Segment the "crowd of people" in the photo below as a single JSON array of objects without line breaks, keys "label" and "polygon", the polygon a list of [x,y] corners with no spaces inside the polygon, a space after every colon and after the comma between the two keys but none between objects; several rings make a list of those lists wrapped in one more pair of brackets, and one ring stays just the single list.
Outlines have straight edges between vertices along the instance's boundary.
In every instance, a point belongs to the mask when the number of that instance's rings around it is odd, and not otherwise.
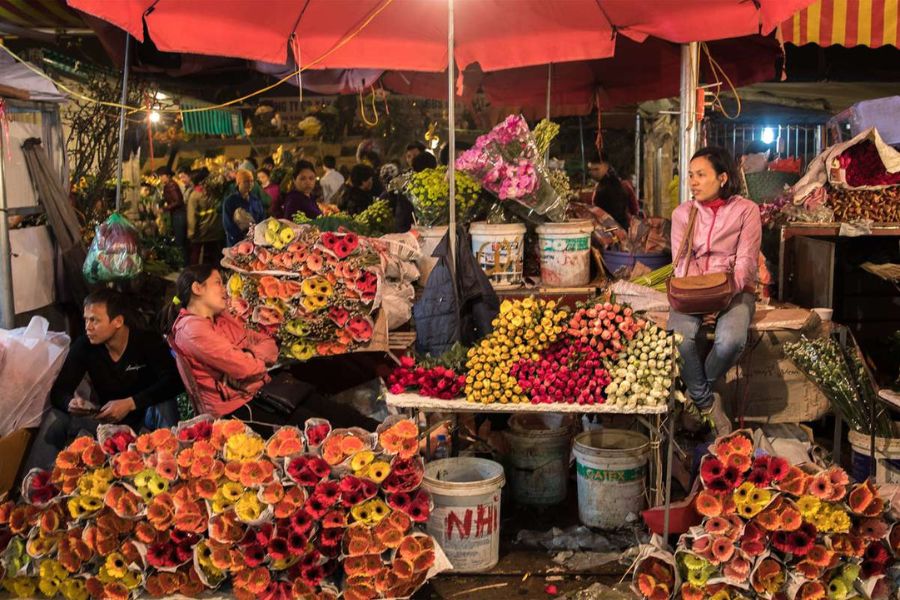
[{"label": "crowd of people", "polygon": [[407,198],[387,190],[388,183],[404,171],[419,171],[436,166],[438,161],[419,141],[408,144],[402,164],[398,161],[383,162],[374,150],[360,151],[357,164],[349,168],[345,164],[339,170],[335,156],[326,155],[316,164],[302,157],[290,166],[289,177],[276,182],[278,171],[272,158],[267,156],[258,166],[254,158],[228,162],[225,171],[226,186],[223,193],[213,193],[206,185],[211,172],[205,167],[197,169],[180,168],[176,173],[165,167],[155,170],[161,185],[160,212],[166,215],[168,233],[182,252],[186,265],[216,263],[222,247],[229,247],[244,237],[250,226],[269,217],[292,220],[299,213],[310,219],[340,211],[351,216],[364,212],[377,198],[387,199],[393,211],[398,232],[407,231],[413,225],[412,207]]}]

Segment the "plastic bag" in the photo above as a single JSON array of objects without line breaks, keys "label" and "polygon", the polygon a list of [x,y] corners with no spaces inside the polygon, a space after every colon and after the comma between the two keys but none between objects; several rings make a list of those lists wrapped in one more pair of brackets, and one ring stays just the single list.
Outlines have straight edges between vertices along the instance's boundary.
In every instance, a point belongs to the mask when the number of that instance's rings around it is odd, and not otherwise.
[{"label": "plastic bag", "polygon": [[69,348],[70,337],[62,333],[48,331],[49,323],[42,317],[33,317],[27,328],[0,331],[0,438],[18,429],[39,426],[44,411],[46,407],[50,390],[61,369]]},{"label": "plastic bag", "polygon": [[132,279],[143,271],[143,261],[140,251],[137,231],[125,217],[115,212],[105,222],[97,227],[82,270],[85,279],[90,283],[106,282],[121,279]]}]

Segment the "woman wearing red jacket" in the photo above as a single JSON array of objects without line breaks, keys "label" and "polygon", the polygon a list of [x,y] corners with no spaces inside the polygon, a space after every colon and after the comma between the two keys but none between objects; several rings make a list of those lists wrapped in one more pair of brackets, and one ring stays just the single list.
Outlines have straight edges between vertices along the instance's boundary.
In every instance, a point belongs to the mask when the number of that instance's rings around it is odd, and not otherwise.
[{"label": "woman wearing red jacket", "polygon": [[[311,416],[327,418],[337,427],[362,426],[373,430],[378,423],[361,415],[351,407],[330,402],[315,391],[314,386],[287,376],[267,387],[271,381],[269,370],[277,360],[278,348],[274,339],[266,334],[249,329],[227,311],[225,285],[218,269],[210,265],[196,265],[184,269],[176,283],[176,295],[164,314],[163,329],[169,343],[176,355],[176,363],[187,390],[198,411],[218,417],[236,418],[264,428],[287,424],[301,425]],[[295,407],[289,411],[277,408],[284,405],[285,394],[291,398]],[[272,397],[281,397],[281,402],[271,402]]]}]

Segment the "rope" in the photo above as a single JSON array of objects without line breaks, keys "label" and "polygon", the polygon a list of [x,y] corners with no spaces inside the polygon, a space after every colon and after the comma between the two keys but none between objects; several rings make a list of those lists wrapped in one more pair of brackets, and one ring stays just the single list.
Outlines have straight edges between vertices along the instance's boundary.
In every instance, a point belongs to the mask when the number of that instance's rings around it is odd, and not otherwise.
[{"label": "rope", "polygon": [[736,119],[740,116],[742,109],[740,95],[725,71],[712,56],[708,46],[705,42],[701,42],[701,46],[708,59],[714,77],[724,79],[735,98],[737,106],[735,115],[729,115],[720,99],[720,92],[721,82],[719,82],[720,86],[716,88],[716,92],[713,98],[712,103],[715,108],[718,108],[727,119],[732,120]]},{"label": "rope", "polygon": [[376,104],[376,99],[373,86],[371,96],[371,101],[374,118],[373,122],[369,120],[365,112],[365,106],[363,92],[362,88],[359,89],[359,99],[360,115],[364,123],[369,127],[375,127],[379,122],[379,116]]},{"label": "rope", "polygon": [[[165,108],[157,109],[161,113],[196,113],[224,109],[269,91],[277,87],[327,59],[357,36],[382,12],[395,0],[383,0],[382,4],[374,9],[360,24],[340,40],[330,49],[316,59],[293,71],[275,83],[235,99],[214,105],[187,109]],[[0,42],[0,48],[20,63],[37,75],[49,81],[70,95],[83,101],[113,108],[128,110],[129,114],[143,111],[144,109],[123,104],[95,99],[80,93],[51,77],[19,56]]]}]

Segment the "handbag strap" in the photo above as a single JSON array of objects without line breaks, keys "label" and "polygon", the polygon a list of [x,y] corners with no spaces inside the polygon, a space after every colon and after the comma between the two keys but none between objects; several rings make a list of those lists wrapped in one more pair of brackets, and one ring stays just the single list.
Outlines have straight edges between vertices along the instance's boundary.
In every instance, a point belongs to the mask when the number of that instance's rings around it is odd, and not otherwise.
[{"label": "handbag strap", "polygon": [[696,205],[692,205],[689,218],[687,229],[674,263],[674,268],[677,268],[682,259],[687,255],[688,261],[688,267],[692,257],[693,237],[694,227],[697,213],[697,209]]}]

